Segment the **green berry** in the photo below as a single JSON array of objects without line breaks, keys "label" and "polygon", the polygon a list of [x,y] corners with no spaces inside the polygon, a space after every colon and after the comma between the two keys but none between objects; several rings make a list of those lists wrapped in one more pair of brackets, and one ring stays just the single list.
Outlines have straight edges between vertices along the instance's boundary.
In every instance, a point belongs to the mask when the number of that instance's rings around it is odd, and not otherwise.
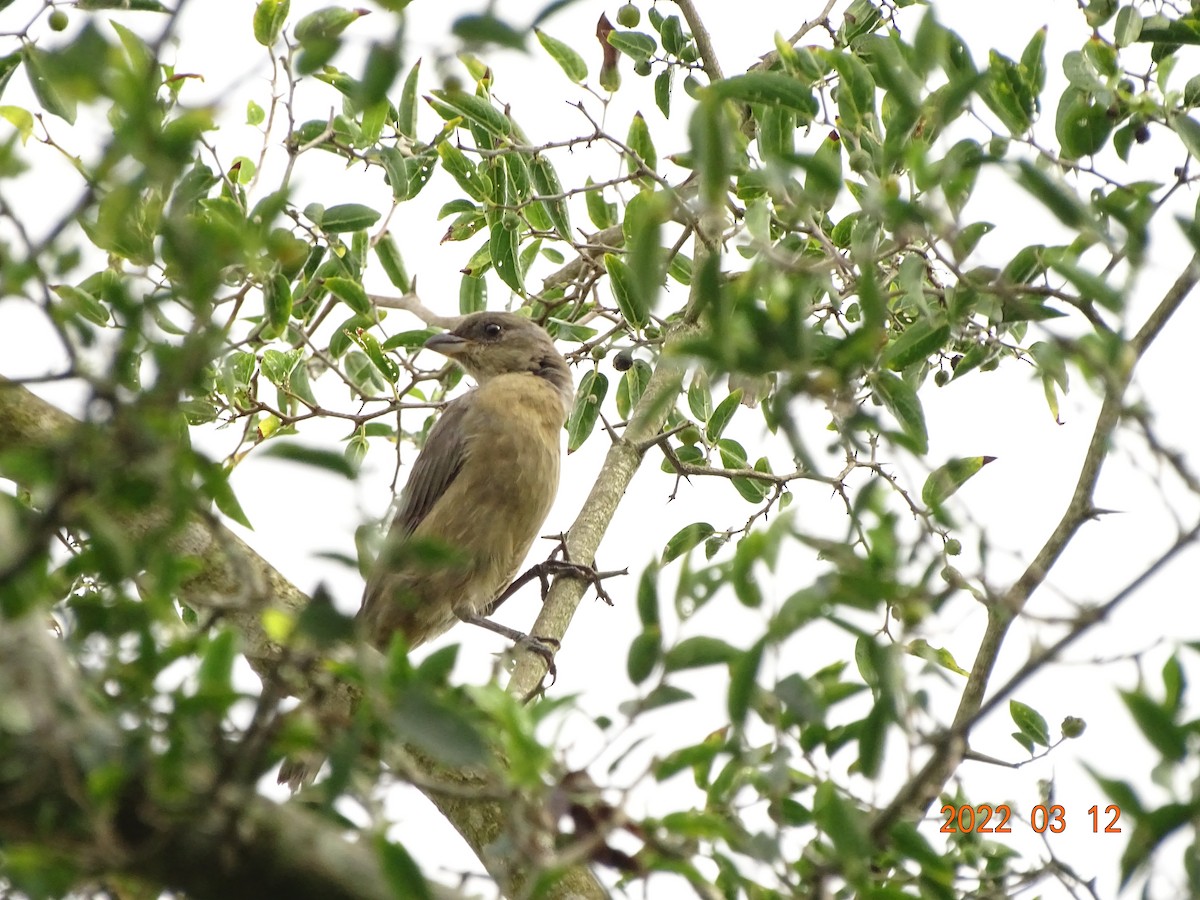
[{"label": "green berry", "polygon": [[632,3],[626,3],[618,10],[616,18],[619,25],[626,28],[634,28],[639,24],[641,14],[639,9]]},{"label": "green berry", "polygon": [[51,12],[48,19],[48,24],[52,31],[59,32],[65,30],[69,23],[69,18],[66,12],[56,9]]}]

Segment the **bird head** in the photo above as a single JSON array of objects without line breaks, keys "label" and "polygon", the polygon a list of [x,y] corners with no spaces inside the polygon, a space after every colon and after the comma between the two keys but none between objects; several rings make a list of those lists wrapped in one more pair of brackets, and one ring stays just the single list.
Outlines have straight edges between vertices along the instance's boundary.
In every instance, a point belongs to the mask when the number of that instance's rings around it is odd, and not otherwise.
[{"label": "bird head", "polygon": [[573,384],[567,363],[543,328],[528,318],[511,313],[486,311],[465,316],[453,330],[432,337],[425,343],[425,347],[445,355],[459,365],[481,385],[500,375],[526,372],[547,379],[563,396],[569,405],[573,395]]}]

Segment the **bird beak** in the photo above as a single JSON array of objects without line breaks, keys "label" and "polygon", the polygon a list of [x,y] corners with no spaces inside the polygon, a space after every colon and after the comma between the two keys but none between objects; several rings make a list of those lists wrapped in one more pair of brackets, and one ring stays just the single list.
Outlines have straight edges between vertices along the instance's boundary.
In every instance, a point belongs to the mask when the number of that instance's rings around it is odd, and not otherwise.
[{"label": "bird beak", "polygon": [[448,357],[453,358],[460,354],[470,342],[466,339],[449,332],[435,335],[427,340],[424,345],[426,349],[433,350]]}]

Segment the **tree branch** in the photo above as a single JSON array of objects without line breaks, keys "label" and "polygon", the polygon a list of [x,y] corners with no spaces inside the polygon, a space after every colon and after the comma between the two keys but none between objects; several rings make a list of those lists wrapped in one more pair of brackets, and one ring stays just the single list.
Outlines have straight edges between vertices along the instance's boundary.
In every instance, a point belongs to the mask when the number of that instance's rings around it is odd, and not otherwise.
[{"label": "tree branch", "polygon": [[933,756],[916,776],[909,780],[876,819],[871,830],[876,837],[886,834],[892,823],[903,816],[923,814],[961,763],[971,728],[992,705],[1005,695],[1003,691],[985,707],[982,702],[996,661],[1009,628],[1085,522],[1095,517],[1094,492],[1104,463],[1110,453],[1112,437],[1120,421],[1126,393],[1138,363],[1200,279],[1200,256],[1194,256],[1128,345],[1131,352],[1122,370],[1111,372],[1105,388],[1103,401],[1074,491],[1060,521],[1025,571],[1000,599],[988,609],[988,620],[978,653],[951,726],[935,744]]},{"label": "tree branch", "polygon": [[[262,611],[273,606],[297,612],[309,602],[306,596],[214,517],[193,516],[180,528],[170,529],[166,511],[153,509],[128,515],[120,522],[132,539],[146,540],[151,534],[167,540],[173,554],[196,561],[197,572],[182,584],[177,599],[192,607],[217,610],[242,633],[244,654],[260,677],[299,697],[308,693],[304,673],[292,666],[280,666],[284,649],[268,639],[262,627]],[[469,789],[478,782],[473,775],[442,766],[415,752],[408,759],[426,775],[417,785],[437,806],[468,843],[505,894],[513,895],[533,875],[496,851],[508,826],[510,809],[501,801],[474,793]],[[5,467],[5,452],[20,448],[55,448],[69,453],[73,435],[82,423],[15,383],[0,377],[0,477],[19,477],[20,473]],[[606,892],[585,865],[567,868],[548,897],[605,898]],[[292,840],[292,812],[263,801],[262,809],[254,805],[256,829],[277,834],[279,840]],[[295,858],[304,858],[316,844],[317,831],[298,841]],[[336,834],[320,846],[354,847]],[[301,896],[283,890],[256,895]],[[178,880],[164,880],[166,884],[185,886]],[[342,896],[331,887],[327,896]]]}]

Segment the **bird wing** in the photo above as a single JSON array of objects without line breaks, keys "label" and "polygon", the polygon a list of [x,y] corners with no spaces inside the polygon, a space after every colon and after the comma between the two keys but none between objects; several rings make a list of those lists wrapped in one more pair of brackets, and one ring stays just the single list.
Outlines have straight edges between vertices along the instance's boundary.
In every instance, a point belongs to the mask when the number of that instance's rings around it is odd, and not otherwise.
[{"label": "bird wing", "polygon": [[466,458],[467,444],[464,433],[463,423],[473,397],[473,391],[448,404],[429,432],[425,445],[415,461],[403,494],[401,507],[392,525],[392,533],[402,537],[409,537],[425,518],[457,477]]}]

